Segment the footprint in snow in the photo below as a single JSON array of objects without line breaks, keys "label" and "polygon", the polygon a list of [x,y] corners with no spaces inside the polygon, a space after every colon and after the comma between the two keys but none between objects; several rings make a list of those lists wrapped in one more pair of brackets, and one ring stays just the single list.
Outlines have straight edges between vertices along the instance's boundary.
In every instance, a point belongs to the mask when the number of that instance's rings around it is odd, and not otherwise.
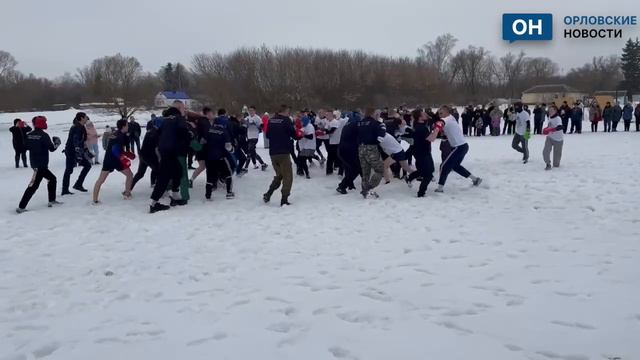
[{"label": "footprint in snow", "polygon": [[597,329],[594,326],[587,324],[576,322],[569,322],[557,320],[553,320],[555,321],[551,321],[551,323],[556,325],[575,328],[579,329],[588,330],[593,330]]},{"label": "footprint in snow", "polygon": [[35,358],[38,359],[43,358],[50,355],[54,352],[60,347],[59,343],[55,342],[53,342],[41,346],[37,348],[32,352]]},{"label": "footprint in snow", "polygon": [[346,349],[338,346],[333,346],[328,349],[328,350],[335,358],[342,359],[348,359],[357,360],[358,358],[352,355],[349,350]]}]

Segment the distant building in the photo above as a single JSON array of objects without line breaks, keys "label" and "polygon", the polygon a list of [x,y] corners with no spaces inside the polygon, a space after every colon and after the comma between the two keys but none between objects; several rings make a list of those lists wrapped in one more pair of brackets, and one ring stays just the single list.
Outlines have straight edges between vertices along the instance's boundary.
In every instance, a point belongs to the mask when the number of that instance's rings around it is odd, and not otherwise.
[{"label": "distant building", "polygon": [[587,94],[584,93],[578,90],[563,84],[554,84],[552,85],[541,85],[535,86],[524,91],[522,97],[522,102],[525,104],[537,104],[541,103],[550,104],[554,101],[557,105],[561,105],[564,100],[571,104],[578,100],[582,100]]},{"label": "distant building", "polygon": [[162,91],[156,95],[154,103],[156,108],[163,108],[171,106],[175,100],[179,100],[183,102],[187,108],[191,108],[195,105],[195,101],[188,96],[186,92],[180,91]]}]

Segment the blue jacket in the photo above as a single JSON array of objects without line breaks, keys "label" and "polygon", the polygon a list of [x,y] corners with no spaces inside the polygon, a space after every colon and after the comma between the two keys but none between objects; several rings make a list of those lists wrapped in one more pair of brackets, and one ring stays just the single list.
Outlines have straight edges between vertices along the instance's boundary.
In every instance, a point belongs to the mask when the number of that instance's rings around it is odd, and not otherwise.
[{"label": "blue jacket", "polygon": [[231,138],[226,124],[223,119],[217,117],[209,127],[205,136],[206,141],[205,148],[207,156],[207,160],[212,161],[219,160],[227,156],[228,150],[231,146]]},{"label": "blue jacket", "polygon": [[623,113],[622,116],[623,120],[627,120],[627,121],[631,120],[634,112],[634,110],[632,106],[628,104],[626,104],[623,109]]}]

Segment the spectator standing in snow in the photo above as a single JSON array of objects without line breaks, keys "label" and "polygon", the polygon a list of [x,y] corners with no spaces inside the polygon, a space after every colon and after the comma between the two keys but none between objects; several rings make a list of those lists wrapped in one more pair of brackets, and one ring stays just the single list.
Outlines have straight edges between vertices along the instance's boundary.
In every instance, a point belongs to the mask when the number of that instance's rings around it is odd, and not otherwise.
[{"label": "spectator standing in snow", "polygon": [[503,113],[497,106],[493,106],[490,113],[491,121],[491,135],[494,136],[499,136],[500,134],[500,124]]},{"label": "spectator standing in snow", "polygon": [[622,117],[622,109],[618,103],[617,101],[614,106],[612,108],[612,130],[613,132],[617,132],[617,127],[619,122]]},{"label": "spectator standing in snow", "polygon": [[473,127],[472,122],[473,124],[473,119],[474,111],[472,105],[468,105],[463,112],[461,116],[462,118],[463,136],[467,136],[471,135],[472,131],[471,130]]},{"label": "spectator standing in snow", "polygon": [[602,120],[602,114],[600,106],[596,103],[592,103],[589,109],[589,118],[591,125],[591,131],[593,132],[597,132],[598,127],[598,123]]},{"label": "spectator standing in snow", "polygon": [[290,112],[290,108],[286,105],[281,105],[279,111],[268,122],[268,129],[264,132],[265,138],[269,139],[269,150],[272,166],[275,172],[274,178],[267,192],[262,196],[265,203],[269,202],[274,192],[282,185],[282,191],[281,206],[291,205],[288,200],[291,192],[293,176],[291,157],[291,152],[293,148],[293,141],[296,137],[296,131],[289,116]]},{"label": "spectator standing in snow", "polygon": [[538,104],[539,105],[536,105],[533,111],[534,117],[534,134],[541,135],[544,122],[546,115],[546,106],[547,105],[543,104],[542,105]]},{"label": "spectator standing in snow", "polygon": [[87,136],[86,145],[93,155],[93,164],[100,164],[99,159],[99,150],[98,139],[102,136],[98,134],[94,124],[90,121],[87,121],[85,125]]},{"label": "spectator standing in snow", "polygon": [[523,153],[523,162],[525,165],[528,161],[529,156],[528,141],[528,133],[530,130],[530,116],[523,108],[522,103],[516,103],[514,107],[516,115],[516,120],[515,133],[512,142],[512,148],[518,152]]},{"label": "spectator standing in snow", "polygon": [[116,132],[113,137],[109,140],[109,144],[105,154],[102,170],[94,186],[93,193],[93,204],[99,204],[99,194],[102,186],[111,172],[116,170],[122,173],[126,178],[125,185],[125,189],[122,194],[125,199],[130,199],[133,178],[133,174],[130,168],[131,164],[131,160],[135,159],[135,155],[131,152],[125,151],[126,146],[130,143],[128,135],[128,124],[126,119],[120,119],[116,125]]},{"label": "spectator standing in snow", "polygon": [[108,124],[107,126],[106,124],[105,129],[102,135],[102,147],[105,152],[107,148],[109,140],[113,133],[112,129]]},{"label": "spectator standing in snow", "polygon": [[624,131],[627,132],[630,130],[631,121],[633,116],[634,111],[633,107],[630,102],[627,102],[622,110],[622,118],[624,122]]},{"label": "spectator standing in snow", "polygon": [[638,104],[635,109],[634,112],[635,121],[636,127],[636,132],[640,132],[640,104]]},{"label": "spectator standing in snow", "polygon": [[611,132],[612,128],[612,124],[614,116],[613,109],[610,102],[607,102],[603,110],[602,111],[602,117],[604,121],[604,132]]},{"label": "spectator standing in snow", "polygon": [[29,151],[30,164],[33,169],[33,174],[30,182],[24,193],[16,210],[19,214],[25,212],[29,202],[37,190],[42,180],[45,179],[48,181],[47,187],[48,193],[48,207],[61,204],[60,202],[56,201],[56,187],[57,181],[55,175],[48,169],[49,159],[49,152],[53,152],[58,148],[61,143],[59,138],[53,136],[53,141],[45,131],[47,128],[47,119],[43,116],[38,116],[33,119],[35,130],[29,133],[26,140],[26,146]]},{"label": "spectator standing in snow", "polygon": [[460,128],[454,118],[450,114],[449,106],[442,106],[438,113],[440,120],[436,121],[433,130],[427,139],[431,142],[435,141],[440,132],[444,133],[453,149],[440,167],[440,176],[436,192],[442,193],[449,173],[453,171],[466,178],[470,178],[474,186],[480,186],[482,179],[473,175],[467,170],[461,164],[469,149],[469,147],[464,137]]},{"label": "spectator standing in snow", "polygon": [[583,115],[583,111],[582,109],[576,101],[572,110],[570,118],[571,120],[571,128],[570,133],[573,134],[574,132],[578,134],[581,134],[582,124]]},{"label": "spectator standing in snow", "polygon": [[554,106],[549,107],[549,122],[547,127],[543,130],[543,134],[547,136],[543,152],[543,158],[546,164],[545,170],[550,170],[552,169],[550,153],[553,149],[553,167],[559,167],[562,155],[563,143],[563,138],[564,134],[562,130],[564,129],[561,118],[558,115],[558,109]]},{"label": "spectator standing in snow", "polygon": [[[132,115],[129,119],[128,130],[129,148],[132,153],[136,153],[139,155],[140,151],[140,147],[141,127],[140,125]],[[134,144],[135,146],[135,152],[134,149]]]},{"label": "spectator standing in snow", "polygon": [[14,161],[15,159],[15,167],[19,169],[20,159],[22,159],[23,167],[27,168],[27,133],[31,132],[33,129],[20,119],[15,119],[13,123],[14,125],[9,129],[12,135],[12,143],[15,154]]},{"label": "spectator standing in snow", "polygon": [[84,181],[91,168],[91,163],[90,161],[93,156],[88,149],[86,145],[87,133],[85,125],[89,118],[84,112],[78,112],[73,120],[73,124],[70,129],[64,151],[66,158],[66,162],[65,171],[63,176],[62,195],[70,195],[74,194],[69,191],[70,177],[77,165],[83,166],[81,172],[72,188],[81,192],[89,192],[83,186]]},{"label": "spectator standing in snow", "polygon": [[568,104],[567,101],[563,101],[563,105],[560,108],[560,116],[562,120],[562,123],[564,127],[563,131],[565,134],[568,130],[569,121],[571,114],[571,109]]},{"label": "spectator standing in snow", "polygon": [[315,128],[316,144],[316,150],[321,160],[320,159],[321,167],[326,161],[326,160],[320,148],[324,145],[328,157],[329,135],[325,132],[328,128],[328,122],[325,116],[330,112],[320,109],[314,123],[311,125]]}]

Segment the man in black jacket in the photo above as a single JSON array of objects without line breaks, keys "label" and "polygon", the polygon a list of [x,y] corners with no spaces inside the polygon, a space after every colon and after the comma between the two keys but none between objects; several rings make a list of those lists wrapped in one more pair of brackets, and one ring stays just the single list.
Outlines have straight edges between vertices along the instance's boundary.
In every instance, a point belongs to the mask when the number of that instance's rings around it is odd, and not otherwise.
[{"label": "man in black jacket", "polygon": [[289,117],[290,109],[287,105],[281,105],[279,110],[269,121],[269,125],[265,135],[269,140],[269,152],[272,162],[272,166],[276,173],[270,186],[267,192],[262,196],[265,203],[269,202],[274,192],[282,185],[282,191],[281,206],[290,205],[288,199],[290,195],[293,179],[291,157],[290,153],[293,148],[293,141],[296,137],[296,132],[293,123]]},{"label": "man in black jacket", "polygon": [[134,144],[137,151],[137,154],[140,155],[140,145],[141,129],[140,124],[136,122],[135,118],[132,115],[129,119],[128,130],[128,134],[129,146],[131,152],[135,154],[134,148]]},{"label": "man in black jacket", "polygon": [[470,129],[472,128],[472,124],[474,111],[472,105],[468,105],[465,109],[461,116],[462,117],[462,121],[463,133],[465,136],[469,136],[471,132]]},{"label": "man in black jacket", "polygon": [[84,112],[78,112],[74,118],[72,127],[70,128],[68,137],[64,151],[66,158],[66,164],[63,178],[62,195],[69,195],[74,194],[69,191],[70,177],[77,165],[83,166],[81,172],[73,187],[73,189],[83,192],[89,191],[83,187],[84,180],[91,168],[91,164],[90,160],[93,156],[86,146],[87,134],[85,124],[89,118]]},{"label": "man in black jacket", "polygon": [[157,128],[153,120],[147,122],[146,131],[139,154],[140,161],[138,169],[133,179],[131,189],[133,190],[137,182],[143,178],[146,172],[147,168],[151,169],[150,179],[152,188],[155,185],[159,163],[158,156],[156,152],[156,149],[158,145],[158,139]]},{"label": "man in black jacket", "polygon": [[191,135],[186,120],[179,109],[175,107],[171,107],[163,113],[163,120],[158,130],[158,151],[160,155],[160,160],[157,178],[151,197],[150,213],[154,213],[160,211],[168,210],[169,206],[160,203],[158,202],[169,186],[171,187],[170,206],[182,205],[186,205],[187,200],[182,198],[180,191],[183,169],[179,157],[186,157],[186,150],[189,145]]},{"label": "man in black jacket", "polygon": [[559,109],[563,127],[563,133],[566,133],[568,129],[569,121],[571,115],[571,111],[572,111],[567,102],[568,101],[564,101],[563,104]]},{"label": "man in black jacket", "polygon": [[32,128],[20,119],[15,119],[12,127],[9,129],[12,135],[12,142],[15,153],[15,167],[19,168],[20,159],[22,159],[23,165],[26,169],[27,166],[27,158],[26,154],[27,150],[27,141],[26,143],[27,133],[32,132]]},{"label": "man in black jacket", "polygon": [[19,214],[25,212],[28,203],[37,190],[42,180],[47,179],[48,183],[47,187],[48,191],[48,208],[62,203],[56,201],[56,187],[57,181],[55,177],[48,168],[49,158],[49,152],[53,152],[57,149],[61,142],[59,138],[54,137],[53,141],[45,131],[47,128],[47,119],[43,116],[38,116],[33,119],[34,126],[36,129],[28,134],[26,142],[29,151],[30,161],[32,167],[34,171],[31,181],[26,189],[16,210]]},{"label": "man in black jacket", "polygon": [[378,146],[379,142],[379,138],[384,138],[386,131],[384,125],[376,119],[376,110],[370,107],[365,110],[365,117],[357,121],[358,145],[358,151],[362,174],[362,186],[361,195],[366,199],[368,195],[378,199],[378,194],[373,189],[378,186],[384,175],[384,164],[382,160]]},{"label": "man in black jacket", "polygon": [[224,180],[227,192],[226,198],[231,199],[235,197],[232,186],[232,174],[231,167],[227,158],[227,154],[233,150],[232,139],[228,127],[219,116],[208,122],[208,128],[204,138],[204,147],[206,155],[206,188],[205,199],[211,200],[212,193],[219,180]]},{"label": "man in black jacket", "polygon": [[357,177],[361,174],[360,162],[358,152],[358,134],[357,121],[361,118],[360,111],[354,111],[349,117],[348,121],[343,127],[340,140],[338,147],[338,157],[344,168],[345,176],[339,184],[336,191],[342,194],[347,194],[347,190],[353,190],[356,188],[354,182]]},{"label": "man in black jacket", "polygon": [[533,111],[534,117],[534,134],[542,134],[542,130],[546,113],[546,106],[547,105],[543,104],[542,105],[538,104],[539,105],[536,105]]},{"label": "man in black jacket", "polygon": [[576,102],[571,112],[571,117],[570,115],[571,122],[571,126],[570,133],[573,134],[574,132],[578,134],[581,134],[582,123],[583,117],[583,111],[579,104],[579,103]]}]

